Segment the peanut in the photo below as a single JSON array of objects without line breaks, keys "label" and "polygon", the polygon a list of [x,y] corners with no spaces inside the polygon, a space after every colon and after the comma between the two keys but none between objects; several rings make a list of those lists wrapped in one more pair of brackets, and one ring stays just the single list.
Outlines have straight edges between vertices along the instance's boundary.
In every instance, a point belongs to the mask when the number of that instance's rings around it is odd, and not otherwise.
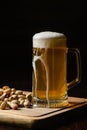
[{"label": "peanut", "polygon": [[4,101],[3,101],[0,106],[0,109],[3,110],[6,108],[7,103]]},{"label": "peanut", "polygon": [[11,102],[7,101],[7,103],[11,108],[15,110],[18,109],[18,104]]},{"label": "peanut", "polygon": [[23,93],[23,91],[22,90],[19,90],[15,91],[15,94],[20,95],[24,94]]},{"label": "peanut", "polygon": [[3,93],[3,89],[0,88],[0,97]]},{"label": "peanut", "polygon": [[30,107],[30,105],[31,105],[29,100],[27,99],[25,99],[24,104],[25,107]]},{"label": "peanut", "polygon": [[0,88],[0,108],[1,110],[8,109],[12,109],[16,110],[17,109],[20,107],[27,107],[27,108],[31,107],[32,103],[32,96],[31,92],[25,93],[23,92],[25,91],[19,90],[14,89],[16,88],[11,88],[8,86],[2,86],[2,88]]}]

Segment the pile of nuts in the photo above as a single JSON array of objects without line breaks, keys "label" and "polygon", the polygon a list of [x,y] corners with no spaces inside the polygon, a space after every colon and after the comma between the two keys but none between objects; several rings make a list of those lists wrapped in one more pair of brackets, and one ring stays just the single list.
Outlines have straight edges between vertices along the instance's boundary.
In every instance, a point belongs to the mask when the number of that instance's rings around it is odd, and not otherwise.
[{"label": "pile of nuts", "polygon": [[3,110],[14,109],[14,110],[18,109],[22,107],[30,108],[32,105],[32,96],[31,92],[29,92],[25,93],[24,91],[20,90],[16,90],[15,88],[11,88],[8,86],[2,86],[0,89],[0,109]]}]

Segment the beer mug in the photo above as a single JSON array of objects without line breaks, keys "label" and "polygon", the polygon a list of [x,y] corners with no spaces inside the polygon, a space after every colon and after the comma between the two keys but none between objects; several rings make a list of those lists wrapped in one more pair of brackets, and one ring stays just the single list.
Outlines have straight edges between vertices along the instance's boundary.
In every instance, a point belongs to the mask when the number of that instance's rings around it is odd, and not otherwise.
[{"label": "beer mug", "polygon": [[[70,88],[76,84],[79,83],[80,79],[80,53],[78,49],[77,48],[73,48],[71,49],[67,48],[67,39],[65,35],[61,33],[49,31],[46,31],[37,33],[33,36],[33,50],[32,65],[33,71],[32,76],[32,101],[33,107],[43,107],[52,108],[63,107],[67,105],[68,105],[68,92],[69,88]],[[69,51],[70,49],[70,52],[75,53],[77,67],[76,78],[71,81],[72,82],[67,83],[67,55]]]}]

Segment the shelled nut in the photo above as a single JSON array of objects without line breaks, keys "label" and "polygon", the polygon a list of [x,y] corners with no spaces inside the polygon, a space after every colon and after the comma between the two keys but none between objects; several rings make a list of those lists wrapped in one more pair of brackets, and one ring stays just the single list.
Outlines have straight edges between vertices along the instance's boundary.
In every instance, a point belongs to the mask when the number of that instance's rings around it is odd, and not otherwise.
[{"label": "shelled nut", "polygon": [[11,108],[15,110],[18,109],[18,104],[16,103],[11,102],[7,101],[7,103],[10,107]]},{"label": "shelled nut", "polygon": [[2,86],[2,88],[0,88],[0,108],[1,110],[6,109],[14,109],[15,110],[19,108],[20,107],[27,107],[27,108],[31,107],[32,103],[32,96],[31,92],[29,92],[25,93],[24,91],[20,90],[16,90],[15,88],[11,88],[8,86]]},{"label": "shelled nut", "polygon": [[6,108],[7,102],[6,101],[2,101],[2,103],[0,105],[0,109],[3,110]]}]

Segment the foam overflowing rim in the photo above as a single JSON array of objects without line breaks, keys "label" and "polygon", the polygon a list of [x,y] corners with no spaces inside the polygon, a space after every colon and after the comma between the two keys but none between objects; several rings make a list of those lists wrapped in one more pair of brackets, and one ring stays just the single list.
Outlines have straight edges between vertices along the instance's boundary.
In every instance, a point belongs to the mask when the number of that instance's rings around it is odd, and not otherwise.
[{"label": "foam overflowing rim", "polygon": [[57,38],[61,39],[62,38],[66,38],[66,36],[62,33],[49,31],[43,31],[45,32],[40,32],[35,34],[34,36],[33,34],[33,39],[51,39],[49,38],[53,39],[51,38]]},{"label": "foam overflowing rim", "polygon": [[53,47],[66,47],[66,36],[62,33],[47,31],[43,31],[45,32],[40,32],[35,34],[33,37],[33,47],[38,47],[43,48],[46,47],[44,48]]}]

